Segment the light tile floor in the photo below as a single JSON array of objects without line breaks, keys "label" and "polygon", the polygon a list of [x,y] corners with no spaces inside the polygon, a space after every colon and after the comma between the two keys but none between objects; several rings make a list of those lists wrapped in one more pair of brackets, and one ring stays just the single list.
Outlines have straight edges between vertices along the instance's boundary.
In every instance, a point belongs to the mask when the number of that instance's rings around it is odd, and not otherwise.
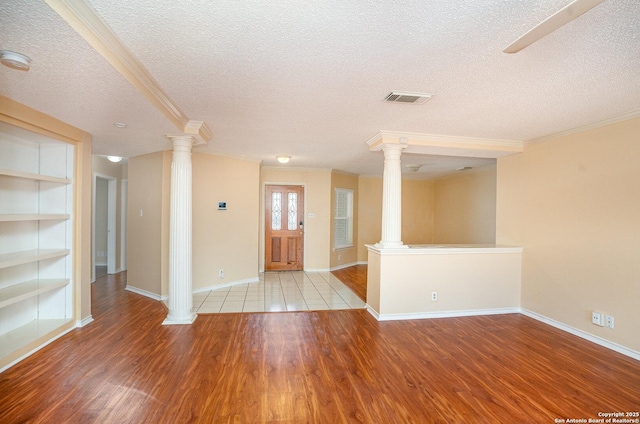
[{"label": "light tile floor", "polygon": [[365,302],[329,272],[269,272],[261,274],[258,282],[239,285],[193,294],[193,309],[200,314],[239,312],[278,312],[320,310],[359,309],[365,307]]}]

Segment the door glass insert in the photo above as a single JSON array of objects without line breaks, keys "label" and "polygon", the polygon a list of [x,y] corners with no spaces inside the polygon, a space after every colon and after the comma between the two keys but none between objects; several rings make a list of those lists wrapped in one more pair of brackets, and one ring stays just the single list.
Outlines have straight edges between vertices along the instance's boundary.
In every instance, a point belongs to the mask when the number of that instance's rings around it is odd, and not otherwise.
[{"label": "door glass insert", "polygon": [[282,211],[281,199],[282,193],[278,192],[272,192],[271,213],[271,229],[276,231],[281,230],[281,209]]},{"label": "door glass insert", "polygon": [[297,193],[288,193],[288,230],[297,230]]}]

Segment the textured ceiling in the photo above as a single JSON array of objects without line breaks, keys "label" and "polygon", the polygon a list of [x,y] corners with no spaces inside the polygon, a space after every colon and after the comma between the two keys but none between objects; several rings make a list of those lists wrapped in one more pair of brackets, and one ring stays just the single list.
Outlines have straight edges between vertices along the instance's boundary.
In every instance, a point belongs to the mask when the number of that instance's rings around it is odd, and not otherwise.
[{"label": "textured ceiling", "polygon": [[[640,2],[633,0],[608,0],[576,20],[513,56],[501,52],[509,43],[567,4],[569,0],[378,1],[218,0],[193,0],[185,3],[168,0],[90,0],[90,4],[190,119],[205,121],[214,134],[212,141],[196,150],[250,158],[273,166],[278,153],[293,156],[289,166],[330,168],[362,174],[381,174],[383,154],[369,152],[365,142],[381,130],[495,139],[528,140],[640,110]],[[94,135],[94,153],[130,156],[170,148],[164,135],[177,130],[76,33],[43,2],[9,0],[0,5],[0,48],[23,52],[34,59],[29,73],[0,68],[0,93],[70,123]],[[429,92],[435,96],[424,105],[388,104],[382,101],[391,90]],[[441,165],[420,168],[425,176],[448,161],[437,157]],[[116,120],[130,125],[122,131],[112,127]],[[462,159],[454,159],[446,167],[460,167]]]}]

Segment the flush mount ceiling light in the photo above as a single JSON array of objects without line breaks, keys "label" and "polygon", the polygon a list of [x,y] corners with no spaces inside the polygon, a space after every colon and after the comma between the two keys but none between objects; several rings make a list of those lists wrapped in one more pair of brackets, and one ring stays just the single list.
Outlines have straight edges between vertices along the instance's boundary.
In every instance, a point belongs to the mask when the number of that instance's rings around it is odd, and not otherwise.
[{"label": "flush mount ceiling light", "polygon": [[122,161],[123,159],[123,157],[117,156],[107,156],[107,159],[112,162],[117,163]]},{"label": "flush mount ceiling light", "polygon": [[276,157],[278,161],[278,162],[284,164],[288,163],[291,158],[290,156],[278,156]]},{"label": "flush mount ceiling light", "polygon": [[116,122],[115,121],[114,126],[118,128],[123,128],[127,127],[127,124],[122,122]]},{"label": "flush mount ceiling light", "polygon": [[23,54],[7,50],[0,50],[0,63],[10,68],[23,71],[28,71],[30,67],[31,59]]}]

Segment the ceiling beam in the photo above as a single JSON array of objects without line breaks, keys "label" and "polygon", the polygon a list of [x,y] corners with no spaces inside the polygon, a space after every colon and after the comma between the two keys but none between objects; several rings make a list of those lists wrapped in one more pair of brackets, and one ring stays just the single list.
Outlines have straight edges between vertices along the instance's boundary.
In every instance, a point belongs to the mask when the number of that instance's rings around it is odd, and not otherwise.
[{"label": "ceiling beam", "polygon": [[367,141],[370,151],[380,150],[384,144],[407,144],[406,153],[428,154],[432,155],[488,158],[497,158],[522,152],[524,148],[524,141],[514,140],[491,139],[450,136],[404,132],[396,132],[383,130]]},{"label": "ceiling beam", "polygon": [[211,132],[202,121],[191,121],[180,109],[148,71],[128,49],[88,3],[83,0],[44,0],[48,5],[61,17],[131,84],[141,93],[182,132],[193,134],[194,122],[198,123],[197,134],[202,141],[206,143],[212,136]]}]

